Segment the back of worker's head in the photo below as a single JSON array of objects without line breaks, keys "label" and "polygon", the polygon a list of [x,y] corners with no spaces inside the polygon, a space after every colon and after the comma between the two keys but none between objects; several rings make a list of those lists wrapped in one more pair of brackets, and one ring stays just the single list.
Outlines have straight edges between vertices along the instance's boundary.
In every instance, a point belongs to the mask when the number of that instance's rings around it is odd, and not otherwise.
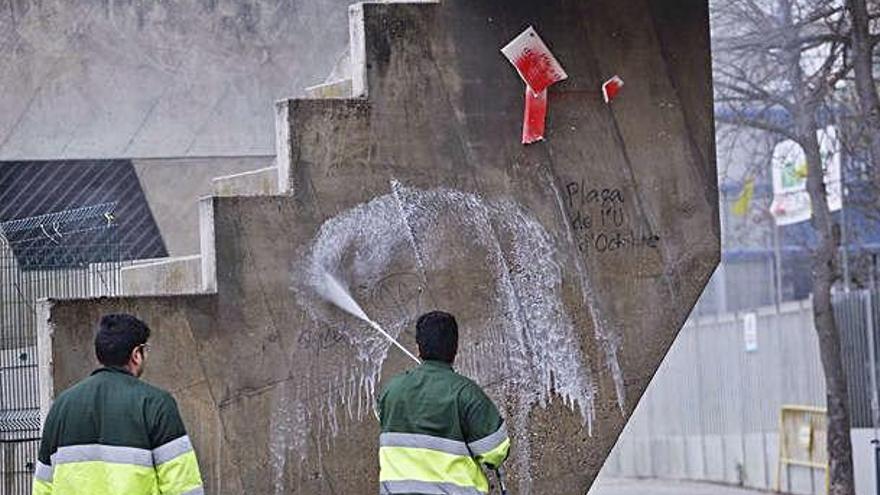
[{"label": "back of worker's head", "polygon": [[454,317],[450,314],[440,311],[432,311],[421,316],[418,320],[416,326],[416,338],[421,359],[426,360],[436,360],[450,363],[454,362],[458,347],[458,326]]},{"label": "back of worker's head", "polygon": [[[110,367],[124,368],[129,366],[132,360],[139,362],[135,363],[140,367],[144,356],[144,347],[150,335],[150,329],[144,322],[133,316],[126,314],[108,314],[101,318],[97,334],[95,338],[95,349],[96,355],[101,364]],[[138,370],[132,370],[134,375],[139,375]]]}]

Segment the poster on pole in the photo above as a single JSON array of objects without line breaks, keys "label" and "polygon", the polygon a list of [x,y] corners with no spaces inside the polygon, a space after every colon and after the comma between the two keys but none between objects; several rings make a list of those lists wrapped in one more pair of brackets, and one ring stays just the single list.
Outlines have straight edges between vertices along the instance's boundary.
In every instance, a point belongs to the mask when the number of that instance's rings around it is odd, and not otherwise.
[{"label": "poster on pole", "polygon": [[[786,140],[777,144],[774,150],[772,160],[773,201],[769,209],[778,225],[788,225],[809,220],[812,212],[808,193],[806,189],[807,171],[806,157],[801,145],[791,140]],[[835,128],[830,126],[818,132],[826,186],[828,204],[830,211],[837,211],[842,208],[843,192],[841,177],[841,154]]]}]

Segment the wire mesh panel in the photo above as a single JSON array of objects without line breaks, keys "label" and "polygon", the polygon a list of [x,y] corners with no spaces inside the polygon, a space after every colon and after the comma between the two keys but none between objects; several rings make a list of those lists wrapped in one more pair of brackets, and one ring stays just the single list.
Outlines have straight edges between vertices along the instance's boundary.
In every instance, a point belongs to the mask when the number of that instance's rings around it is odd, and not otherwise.
[{"label": "wire mesh panel", "polygon": [[[828,478],[827,437],[827,411],[823,408],[809,406],[791,405],[786,405],[781,408],[780,415],[779,457],[775,490],[780,492],[783,475],[783,470],[788,470],[792,465],[811,469],[820,469],[825,471],[826,487]],[[785,479],[790,481],[791,476],[786,473]],[[790,492],[790,487],[786,487],[786,492]]]},{"label": "wire mesh panel", "polygon": [[0,223],[0,495],[30,494],[31,479],[37,457],[40,431],[37,355],[36,348],[36,302],[42,298],[58,298],[112,296],[119,294],[121,261],[128,258],[127,251],[116,239],[115,202],[97,205]]}]

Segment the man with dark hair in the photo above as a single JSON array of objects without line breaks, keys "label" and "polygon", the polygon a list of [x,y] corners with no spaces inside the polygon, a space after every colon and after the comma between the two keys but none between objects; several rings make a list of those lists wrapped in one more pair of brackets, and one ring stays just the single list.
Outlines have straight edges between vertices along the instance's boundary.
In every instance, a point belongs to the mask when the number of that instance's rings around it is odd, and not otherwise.
[{"label": "man with dark hair", "polygon": [[458,328],[455,318],[448,313],[433,311],[418,318],[416,339],[423,364],[391,379],[379,398],[379,413],[381,425],[380,446],[380,494],[486,494],[490,488],[480,464],[496,469],[508,457],[510,443],[504,423],[496,407],[477,384],[452,370],[458,347]]},{"label": "man with dark hair", "polygon": [[45,421],[32,493],[36,495],[111,495],[194,495],[203,494],[202,481],[195,453],[186,432],[175,401],[170,394],[139,380],[144,370],[148,354],[150,330],[141,320],[126,314],[110,314],[101,318],[95,341],[95,352],[102,366],[87,378],[60,394],[54,402]]}]

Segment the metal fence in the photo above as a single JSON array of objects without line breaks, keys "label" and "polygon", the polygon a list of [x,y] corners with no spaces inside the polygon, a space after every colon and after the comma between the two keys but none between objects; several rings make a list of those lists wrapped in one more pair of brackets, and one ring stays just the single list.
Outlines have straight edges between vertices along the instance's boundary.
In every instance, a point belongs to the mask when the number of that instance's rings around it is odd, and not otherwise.
[{"label": "metal fence", "polygon": [[[791,404],[825,407],[825,388],[810,300],[715,316],[692,318],[681,331],[625,429],[603,470],[605,475],[707,480],[771,490],[777,484],[776,473],[779,456],[779,416],[782,405]],[[858,494],[874,494],[873,448],[870,442],[874,435],[876,407],[871,409],[877,382],[872,380],[872,357],[875,363],[880,342],[870,333],[880,317],[880,293],[864,291],[836,295],[835,310],[842,338],[842,354],[849,380]],[[823,471],[794,468],[779,481],[784,492],[816,494],[824,493],[825,484]]]},{"label": "metal fence", "polygon": [[53,297],[62,298],[117,295],[119,291],[121,262],[128,257],[124,246],[118,243],[114,218],[115,202],[0,223],[0,495],[28,495],[31,489],[31,478],[37,457],[40,431],[35,302],[42,298]]},{"label": "metal fence", "polygon": [[880,333],[880,291],[866,291],[837,294],[835,298],[835,313],[841,333],[842,349],[848,380],[851,409],[851,419],[853,428],[880,428],[880,404],[878,404],[877,375],[877,357],[880,350],[880,341],[877,337]]}]

